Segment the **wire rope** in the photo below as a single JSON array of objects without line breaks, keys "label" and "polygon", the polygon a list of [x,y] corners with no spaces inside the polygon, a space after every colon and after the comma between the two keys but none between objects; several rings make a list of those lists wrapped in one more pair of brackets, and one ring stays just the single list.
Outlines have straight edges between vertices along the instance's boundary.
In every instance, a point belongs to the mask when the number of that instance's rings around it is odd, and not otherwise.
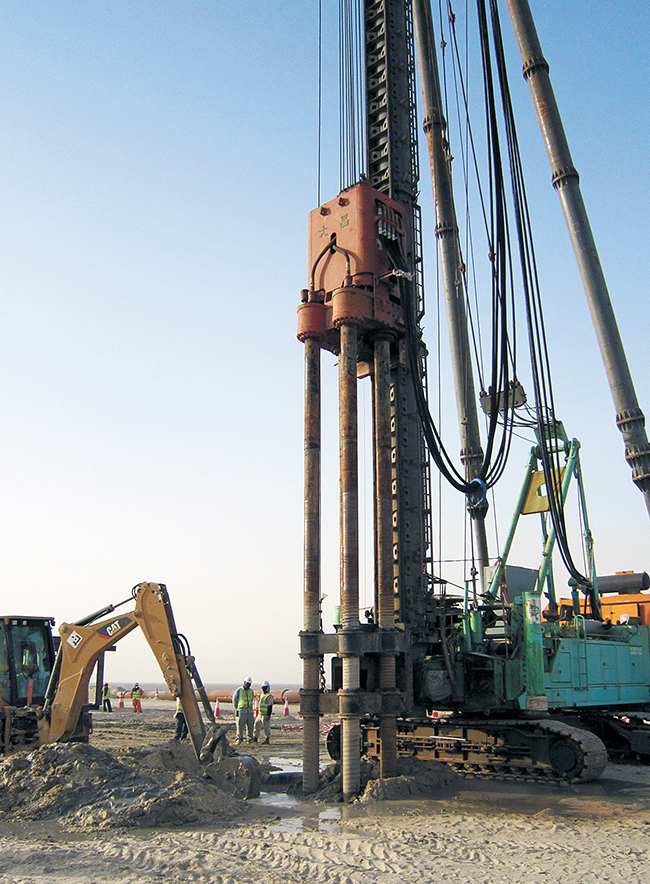
[{"label": "wire rope", "polygon": [[365,166],[365,113],[364,106],[365,82],[364,31],[361,4],[356,0],[339,0],[339,115],[340,191],[345,189],[358,181]]},{"label": "wire rope", "polygon": [[[479,193],[490,251],[492,316],[491,404],[485,453],[478,477],[486,489],[493,487],[503,473],[510,449],[515,421],[514,402],[510,402],[510,392],[516,378],[515,291],[515,260],[511,243],[514,234],[523,291],[536,407],[535,416],[540,455],[548,494],[550,515],[562,558],[572,577],[584,586],[591,582],[577,570],[570,553],[561,490],[561,446],[556,438],[554,401],[546,336],[529,212],[505,63],[502,36],[496,0],[477,0],[477,7],[487,144],[487,186],[483,188],[470,122],[467,131],[477,177]],[[471,486],[452,463],[428,410],[424,395],[415,391],[426,440],[435,463],[452,485],[467,494]],[[414,376],[419,378],[417,354],[421,345],[416,329],[410,319],[412,295],[409,282],[401,275],[400,286],[404,299],[407,348]],[[460,53],[455,26],[455,17],[449,0],[447,6],[452,42],[460,73]],[[514,227],[511,231],[504,165],[508,163]],[[460,76],[463,101],[469,121],[467,88]],[[395,268],[405,269],[403,260],[393,252]],[[503,419],[498,419],[500,396],[504,398]],[[505,131],[505,154],[501,146],[501,125]],[[503,430],[497,440],[497,428],[500,423]]]},{"label": "wire rope", "polygon": [[318,7],[318,122],[317,167],[317,205],[321,206],[322,163],[322,101],[323,97],[322,80],[322,42],[322,0],[319,0]]},{"label": "wire rope", "polygon": [[[504,118],[519,252],[536,407],[538,447],[543,469],[551,519],[561,557],[572,578],[584,587],[592,587],[592,581],[578,570],[571,553],[566,525],[562,492],[561,448],[553,434],[556,430],[555,411],[550,364],[528,202],[507,74],[499,14],[496,0],[489,0],[490,21]],[[485,57],[488,38],[488,19],[485,0],[477,0],[481,40]]]}]

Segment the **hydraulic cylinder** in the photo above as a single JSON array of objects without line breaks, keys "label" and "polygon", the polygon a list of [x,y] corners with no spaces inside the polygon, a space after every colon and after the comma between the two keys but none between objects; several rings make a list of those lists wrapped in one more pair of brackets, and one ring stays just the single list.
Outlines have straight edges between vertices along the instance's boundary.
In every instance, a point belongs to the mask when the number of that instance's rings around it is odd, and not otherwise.
[{"label": "hydraulic cylinder", "polygon": [[530,88],[552,171],[552,183],[558,194],[562,206],[605,368],[616,412],[616,422],[624,438],[626,459],[632,471],[633,481],[642,492],[650,514],[650,449],[645,428],[645,417],[639,405],[584,202],[581,192],[578,173],[574,165],[549,76],[549,66],[544,57],[527,0],[506,0],[522,59],[524,76]]}]

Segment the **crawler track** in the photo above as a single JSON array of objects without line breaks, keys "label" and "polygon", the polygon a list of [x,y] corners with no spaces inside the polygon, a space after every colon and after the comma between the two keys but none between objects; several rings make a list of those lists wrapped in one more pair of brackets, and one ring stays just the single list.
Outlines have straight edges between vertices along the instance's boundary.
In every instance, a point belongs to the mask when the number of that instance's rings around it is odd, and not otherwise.
[{"label": "crawler track", "polygon": [[[593,781],[601,775],[607,762],[607,752],[602,741],[591,732],[549,719],[469,720],[465,719],[423,720],[405,720],[398,723],[398,754],[441,761],[464,774],[504,778],[561,781],[576,783]],[[379,757],[381,745],[378,725],[363,725],[365,751],[369,758]]]}]

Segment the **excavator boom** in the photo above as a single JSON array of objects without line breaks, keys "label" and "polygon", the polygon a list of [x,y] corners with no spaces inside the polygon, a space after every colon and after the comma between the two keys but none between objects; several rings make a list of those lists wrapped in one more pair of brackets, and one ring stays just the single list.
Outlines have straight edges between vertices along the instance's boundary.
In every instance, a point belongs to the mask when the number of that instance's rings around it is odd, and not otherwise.
[{"label": "excavator boom", "polygon": [[144,634],[155,656],[172,696],[180,699],[195,750],[198,757],[205,735],[205,728],[189,673],[194,671],[194,659],[183,652],[183,645],[177,633],[167,590],[163,584],[141,583],[132,590],[136,609],[89,625],[63,623],[59,628],[61,642],[51,684],[48,688],[45,705],[39,713],[39,744],[86,738],[90,732],[90,717],[85,707],[90,677],[97,661],[102,654],[139,626]]}]

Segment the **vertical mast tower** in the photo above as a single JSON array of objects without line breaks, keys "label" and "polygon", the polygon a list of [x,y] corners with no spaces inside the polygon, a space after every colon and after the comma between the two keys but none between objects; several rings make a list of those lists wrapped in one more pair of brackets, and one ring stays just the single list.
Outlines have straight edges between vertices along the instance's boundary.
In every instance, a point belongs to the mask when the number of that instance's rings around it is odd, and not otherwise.
[{"label": "vertical mast tower", "polygon": [[[416,41],[436,211],[436,231],[451,339],[465,484],[452,482],[460,490],[485,481],[471,366],[460,252],[429,0],[345,0],[342,67],[348,88],[362,68],[365,88],[366,171],[350,166],[340,194],[312,211],[309,224],[309,282],[298,309],[298,336],[305,346],[305,494],[304,621],[301,635],[303,744],[303,791],[315,792],[319,782],[319,717],[325,713],[339,713],[344,800],[359,793],[361,720],[370,715],[374,723],[365,727],[366,748],[380,758],[382,777],[395,775],[398,737],[409,745],[409,720],[427,724],[426,711],[441,699],[457,711],[528,709],[528,698],[545,701],[542,620],[526,613],[526,651],[514,656],[486,653],[480,608],[459,616],[453,599],[433,596],[432,515],[427,439],[435,453],[435,437],[420,424],[427,411],[419,385],[427,388],[426,351],[419,330],[424,311],[418,178],[415,48]],[[562,198],[585,284],[591,279],[598,291],[588,293],[635,482],[650,502],[650,450],[617,332],[586,219],[547,76],[525,0],[507,0],[554,168],[554,182]],[[323,633],[321,613],[320,508],[320,349],[329,350],[338,356],[339,408],[340,620],[333,635]],[[375,602],[369,623],[359,623],[359,496],[357,402],[358,377],[371,376],[373,399]],[[487,564],[484,498],[470,505],[481,566]],[[551,727],[544,737],[550,767],[564,775],[563,759],[551,757],[558,737]],[[484,726],[484,753],[496,734],[508,740],[511,721]],[[335,655],[331,691],[325,691],[324,655]],[[509,599],[496,619],[519,616]],[[359,29],[346,45],[350,21]],[[513,730],[517,748],[526,728]],[[344,134],[351,101],[341,118]],[[484,622],[495,623],[491,609]]]}]

